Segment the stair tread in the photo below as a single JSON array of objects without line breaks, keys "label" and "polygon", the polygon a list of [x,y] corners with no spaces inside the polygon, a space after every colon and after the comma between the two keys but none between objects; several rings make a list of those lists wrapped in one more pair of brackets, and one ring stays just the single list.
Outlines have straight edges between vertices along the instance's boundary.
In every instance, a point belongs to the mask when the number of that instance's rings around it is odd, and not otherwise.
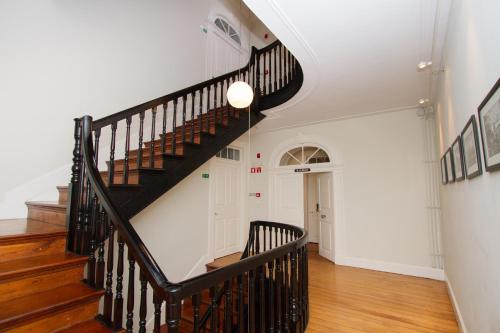
[{"label": "stair tread", "polygon": [[87,333],[91,332],[94,333],[109,333],[113,332],[113,330],[105,326],[104,324],[97,320],[89,320],[62,330],[57,331],[57,333],[64,333],[68,332],[75,333]]},{"label": "stair tread", "polygon": [[103,294],[103,290],[95,290],[82,283],[70,284],[39,293],[36,293],[2,302],[0,304],[0,328],[11,325],[15,322],[20,322],[24,319],[42,316],[47,313],[52,313],[57,310],[67,308],[68,306],[80,304],[91,299],[96,299]]},{"label": "stair tread", "polygon": [[63,226],[48,223],[28,218],[21,219],[16,219],[0,220],[0,242],[10,240],[21,238],[30,238],[45,237],[49,235],[59,236],[63,236],[67,234],[67,229]]},{"label": "stair tread", "polygon": [[65,204],[60,204],[59,202],[55,201],[28,201],[27,200],[26,205],[30,206],[49,207],[61,209],[66,209],[67,205]]},{"label": "stair tread", "polygon": [[217,259],[210,263],[206,264],[207,267],[213,269],[224,267],[237,262],[240,261],[241,256],[243,252],[238,252],[231,254]]},{"label": "stair tread", "polygon": [[86,263],[88,257],[75,255],[70,253],[60,253],[56,254],[28,257],[2,262],[0,262],[0,281],[10,279],[19,276],[32,274],[60,267],[82,265]]}]

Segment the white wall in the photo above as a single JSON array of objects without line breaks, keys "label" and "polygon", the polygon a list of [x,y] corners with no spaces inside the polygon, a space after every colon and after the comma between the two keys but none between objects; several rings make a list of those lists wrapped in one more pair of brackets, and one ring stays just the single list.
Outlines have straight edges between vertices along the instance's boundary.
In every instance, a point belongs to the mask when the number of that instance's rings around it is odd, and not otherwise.
[{"label": "white wall", "polygon": [[[443,232],[445,271],[455,297],[465,327],[468,332],[500,332],[500,262],[498,258],[500,251],[500,172],[484,174],[474,179],[448,185],[442,187]],[[443,60],[445,71],[440,78],[438,96],[435,107],[436,111],[441,154],[447,149],[461,131],[471,115],[477,113],[477,108],[500,75],[500,46],[498,42],[500,34],[500,26],[498,18],[500,11],[500,2],[493,0],[487,1],[455,0],[452,5]]]},{"label": "white wall", "polygon": [[[2,118],[0,122],[0,151],[2,155],[0,178],[0,209],[3,200],[22,206],[24,200],[33,199],[50,189],[49,200],[55,197],[55,186],[69,182],[70,168],[55,175],[52,171],[71,164],[73,144],[73,118],[88,114],[96,119],[199,82],[205,79],[206,35],[199,26],[207,24],[208,16],[219,13],[236,23],[239,17],[243,20],[242,45],[248,45],[248,25],[261,30],[260,22],[243,9],[241,13],[238,3],[228,0],[150,1],[146,4],[133,1],[30,1],[24,0],[16,1],[0,0],[0,107]],[[22,217],[23,211],[11,206],[1,213]],[[40,186],[19,190],[21,186],[36,180]],[[260,33],[250,38],[255,44],[261,40]]]},{"label": "white wall", "polygon": [[[409,266],[426,269],[432,266],[429,248],[429,234],[425,203],[425,188],[423,122],[417,115],[417,109],[343,120],[256,134],[251,139],[253,165],[264,165],[264,173],[251,176],[249,192],[262,192],[261,198],[250,197],[249,202],[250,219],[269,218],[268,189],[269,170],[274,161],[270,161],[271,155],[284,142],[317,142],[329,149],[335,166],[343,167],[343,173],[345,232],[344,244],[340,254],[336,252],[336,260],[354,264],[388,269],[396,264],[395,271],[412,273],[406,270]],[[256,152],[263,154],[261,160],[257,160]]]}]

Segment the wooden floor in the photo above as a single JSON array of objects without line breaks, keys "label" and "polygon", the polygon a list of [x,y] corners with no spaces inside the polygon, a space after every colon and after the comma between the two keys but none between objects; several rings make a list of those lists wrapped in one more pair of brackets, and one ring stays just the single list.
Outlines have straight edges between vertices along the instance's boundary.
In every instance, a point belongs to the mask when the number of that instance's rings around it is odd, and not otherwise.
[{"label": "wooden floor", "polygon": [[317,247],[311,243],[309,261],[309,280],[310,318],[307,333],[326,332],[330,333],[343,332],[458,332],[457,324],[444,282],[395,274],[379,272],[336,265],[318,255]]}]

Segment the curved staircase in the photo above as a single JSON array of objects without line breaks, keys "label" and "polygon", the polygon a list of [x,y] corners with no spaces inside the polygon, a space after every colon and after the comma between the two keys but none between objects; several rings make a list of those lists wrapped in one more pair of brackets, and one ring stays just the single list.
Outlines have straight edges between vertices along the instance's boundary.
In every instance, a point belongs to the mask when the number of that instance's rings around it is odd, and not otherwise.
[{"label": "curved staircase", "polygon": [[[69,186],[58,186],[59,202],[27,202],[28,219],[0,220],[0,332],[170,332],[304,332],[308,318],[307,273],[307,236],[303,230],[289,225],[260,221],[252,222],[245,251],[240,255],[232,255],[223,265],[207,267],[208,273],[178,283],[170,282],[128,220],[162,195],[265,117],[261,111],[284,103],[300,89],[303,79],[300,65],[293,56],[280,42],[276,42],[262,49],[253,48],[248,65],[240,69],[95,121],[89,115],[75,120],[72,178]],[[245,80],[255,91],[254,103],[247,109],[233,109],[224,98],[229,85],[238,80]]]}]

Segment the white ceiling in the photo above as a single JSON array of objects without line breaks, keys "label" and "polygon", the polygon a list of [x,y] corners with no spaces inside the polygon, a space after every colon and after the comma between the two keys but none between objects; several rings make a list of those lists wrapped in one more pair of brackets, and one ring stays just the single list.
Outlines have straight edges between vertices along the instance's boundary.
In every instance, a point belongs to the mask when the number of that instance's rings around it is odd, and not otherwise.
[{"label": "white ceiling", "polygon": [[244,0],[247,5],[259,18],[296,56],[304,70],[304,84],[300,92],[286,105],[270,110],[268,119],[259,125],[259,130],[268,130],[333,119],[343,118],[416,107],[419,98],[431,98],[432,71],[418,72],[415,67],[420,60],[434,60],[434,70],[439,66],[441,45],[444,39],[449,0],[255,0]]}]

